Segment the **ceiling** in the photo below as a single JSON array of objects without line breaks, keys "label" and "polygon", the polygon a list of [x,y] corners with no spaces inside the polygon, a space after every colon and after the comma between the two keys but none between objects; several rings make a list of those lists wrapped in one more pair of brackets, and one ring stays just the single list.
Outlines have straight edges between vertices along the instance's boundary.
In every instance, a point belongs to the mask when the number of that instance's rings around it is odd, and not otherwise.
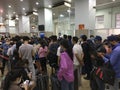
[{"label": "ceiling", "polygon": [[[0,16],[4,17],[5,18],[9,17],[7,18],[9,18],[16,15],[22,15],[26,13],[27,12],[34,11],[32,10],[37,10],[44,7],[48,7],[49,8],[48,6],[50,5],[54,6],[53,5],[59,2],[63,1],[65,0],[22,0],[24,1],[18,0],[0,0]],[[62,13],[66,15],[67,15],[69,14],[65,12],[68,10],[68,7],[62,6],[63,7],[55,8],[53,9],[53,13],[55,13],[54,17],[56,17],[60,14]],[[112,0],[96,0],[96,5],[98,6],[103,4],[112,2]],[[74,15],[74,1],[76,0],[73,0],[69,3],[72,3],[71,14],[72,15]],[[117,2],[120,1],[120,0],[116,0]],[[38,5],[35,3],[38,2]],[[68,0],[67,0],[65,1],[70,1]]]}]

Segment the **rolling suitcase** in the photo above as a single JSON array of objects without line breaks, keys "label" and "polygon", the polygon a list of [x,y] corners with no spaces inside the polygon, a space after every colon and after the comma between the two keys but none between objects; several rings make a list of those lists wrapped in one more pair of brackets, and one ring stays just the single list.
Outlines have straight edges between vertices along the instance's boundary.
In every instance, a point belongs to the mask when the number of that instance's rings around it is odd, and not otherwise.
[{"label": "rolling suitcase", "polygon": [[49,79],[48,75],[38,75],[37,77],[36,86],[34,90],[49,90]]},{"label": "rolling suitcase", "polygon": [[51,77],[51,90],[61,90],[61,88],[60,81],[58,79],[56,74],[52,74]]}]

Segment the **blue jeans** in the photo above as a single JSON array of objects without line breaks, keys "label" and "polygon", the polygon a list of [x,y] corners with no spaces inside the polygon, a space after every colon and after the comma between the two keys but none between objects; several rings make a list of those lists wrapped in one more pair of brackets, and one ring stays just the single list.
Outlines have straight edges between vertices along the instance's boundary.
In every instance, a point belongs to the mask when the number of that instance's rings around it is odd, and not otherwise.
[{"label": "blue jeans", "polygon": [[74,90],[74,83],[72,82],[68,82],[64,79],[62,80],[61,81],[61,90]]}]

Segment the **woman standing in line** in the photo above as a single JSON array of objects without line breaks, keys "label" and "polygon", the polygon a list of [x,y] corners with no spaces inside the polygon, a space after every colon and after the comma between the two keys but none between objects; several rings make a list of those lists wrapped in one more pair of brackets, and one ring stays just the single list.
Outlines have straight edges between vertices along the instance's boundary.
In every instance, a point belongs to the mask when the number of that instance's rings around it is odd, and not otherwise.
[{"label": "woman standing in line", "polygon": [[62,40],[60,44],[63,51],[60,56],[60,65],[59,70],[57,75],[59,80],[60,80],[61,84],[61,90],[74,90],[74,82],[73,84],[74,80],[74,74],[73,61],[73,57],[72,48],[70,48],[70,47],[67,40]]}]

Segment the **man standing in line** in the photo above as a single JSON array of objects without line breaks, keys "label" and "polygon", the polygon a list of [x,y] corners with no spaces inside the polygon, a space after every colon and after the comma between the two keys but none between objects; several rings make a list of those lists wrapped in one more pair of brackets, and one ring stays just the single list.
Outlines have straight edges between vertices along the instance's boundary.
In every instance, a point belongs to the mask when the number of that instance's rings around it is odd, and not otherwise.
[{"label": "man standing in line", "polygon": [[73,48],[73,55],[74,69],[74,78],[75,76],[74,85],[74,90],[79,90],[79,86],[81,83],[80,79],[81,75],[80,77],[81,72],[80,69],[83,64],[83,60],[82,62],[83,57],[83,53],[81,45],[79,45],[78,40],[78,36],[77,38],[76,36],[72,38],[72,41],[74,45]]},{"label": "man standing in line", "polygon": [[35,69],[33,63],[33,58],[32,58],[34,55],[34,49],[32,45],[28,44],[29,38],[28,36],[24,36],[23,39],[24,43],[19,47],[19,57],[23,60],[28,60],[29,64],[28,67],[29,69],[32,73],[32,79],[35,80]]}]

